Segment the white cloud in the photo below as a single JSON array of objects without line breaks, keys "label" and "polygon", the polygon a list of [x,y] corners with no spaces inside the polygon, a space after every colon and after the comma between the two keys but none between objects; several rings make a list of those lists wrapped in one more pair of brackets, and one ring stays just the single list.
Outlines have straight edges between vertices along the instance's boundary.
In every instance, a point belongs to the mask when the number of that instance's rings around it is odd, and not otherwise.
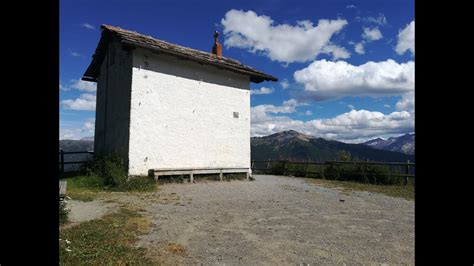
[{"label": "white cloud", "polygon": [[[263,136],[286,130],[292,129],[310,135],[347,142],[358,143],[376,137],[384,137],[393,136],[414,131],[414,114],[405,111],[397,112],[393,112],[387,115],[380,112],[375,112],[364,110],[351,110],[350,112],[344,113],[333,118],[323,119],[317,119],[306,121],[296,120],[285,116],[277,115],[273,115],[260,105],[251,108],[251,136]],[[278,108],[283,106],[272,106]]]},{"label": "white cloud", "polygon": [[392,107],[388,104],[384,104],[384,107],[389,108],[390,108]]},{"label": "white cloud", "polygon": [[250,90],[250,93],[253,95],[259,95],[266,94],[270,94],[274,92],[274,89],[272,88],[262,87],[259,89],[254,89]]},{"label": "white cloud", "polygon": [[361,54],[365,54],[364,46],[364,42],[358,42],[360,43],[356,43],[354,46],[354,49],[356,53]]},{"label": "white cloud", "polygon": [[383,36],[379,29],[376,27],[374,28],[363,28],[363,32],[362,36],[365,40],[369,41],[373,41],[378,40],[383,38]]},{"label": "white cloud", "polygon": [[60,139],[80,139],[84,137],[86,137],[93,136],[95,132],[94,133],[95,123],[95,118],[87,118],[83,123],[79,121],[61,121],[60,134]]},{"label": "white cloud", "polygon": [[355,108],[354,105],[353,105],[350,104],[346,106],[352,110],[356,109]]},{"label": "white cloud", "polygon": [[281,106],[269,105],[270,104],[259,105],[255,107],[252,107],[252,110],[254,110],[254,114],[253,112],[252,115],[256,114],[257,116],[261,114],[271,113],[275,114],[282,113],[292,113],[296,112],[296,107],[301,105],[303,104],[298,103],[298,101],[294,99],[289,99],[291,100],[284,101],[282,105]]},{"label": "white cloud", "polygon": [[313,114],[312,111],[308,110],[303,113],[302,114],[307,116],[311,116]]},{"label": "white cloud", "polygon": [[85,28],[90,30],[94,30],[96,29],[95,26],[92,25],[88,23],[83,23],[81,26]]},{"label": "white cloud", "polygon": [[331,62],[326,60],[315,61],[306,68],[299,70],[294,73],[294,79],[299,83],[304,84],[304,89],[303,96],[318,101],[341,98],[347,96],[381,96],[400,95],[414,90],[414,61],[400,64],[390,59],[386,61],[376,62],[370,61],[364,64],[357,66],[352,65],[344,61]]},{"label": "white cloud", "polygon": [[65,109],[80,110],[90,111],[94,111],[96,106],[96,95],[92,94],[81,94],[79,98],[72,100],[65,100],[61,101],[61,103]]},{"label": "white cloud", "polygon": [[356,6],[352,4],[350,4],[345,7],[348,9],[354,8],[355,10]]},{"label": "white cloud", "polygon": [[70,88],[68,87],[63,86],[60,82],[59,87],[59,89],[63,91],[70,91]]},{"label": "white cloud", "polygon": [[406,26],[403,30],[399,31],[398,38],[398,42],[395,51],[400,55],[404,54],[408,49],[414,56],[415,52],[414,40],[415,38],[415,23],[413,20],[411,23]]},{"label": "white cloud", "polygon": [[226,13],[221,22],[224,27],[225,41],[225,46],[246,49],[252,52],[261,52],[272,60],[286,63],[299,62],[304,62],[315,59],[323,50],[327,45],[325,52],[332,53],[336,57],[345,56],[343,49],[330,43],[331,37],[342,29],[348,22],[343,19],[331,20],[323,19],[319,20],[317,26],[313,26],[312,22],[308,20],[300,21],[294,26],[287,24],[274,24],[274,22],[270,17],[263,15],[259,16],[253,11],[246,12],[232,9]]},{"label": "white cloud", "polygon": [[378,25],[383,26],[387,24],[387,20],[384,14],[381,13],[380,12],[378,17],[357,17],[354,19],[358,22],[361,22],[377,24]]},{"label": "white cloud", "polygon": [[327,45],[323,47],[321,51],[323,53],[332,54],[333,58],[333,60],[336,60],[342,58],[342,59],[346,59],[350,57],[350,53],[343,47],[341,47],[334,45]]},{"label": "white cloud", "polygon": [[86,120],[84,124],[83,129],[89,132],[93,133],[95,128],[95,118],[90,118]]},{"label": "white cloud", "polygon": [[289,83],[287,79],[283,79],[280,83],[280,84],[283,89],[287,89],[289,87]]},{"label": "white cloud", "polygon": [[81,91],[93,92],[97,90],[96,89],[97,83],[80,80],[70,80],[74,83],[71,86],[72,88],[77,89]]},{"label": "white cloud", "polygon": [[396,104],[396,109],[399,110],[406,110],[412,112],[414,111],[414,92],[408,92],[410,93],[405,93],[402,97]]}]

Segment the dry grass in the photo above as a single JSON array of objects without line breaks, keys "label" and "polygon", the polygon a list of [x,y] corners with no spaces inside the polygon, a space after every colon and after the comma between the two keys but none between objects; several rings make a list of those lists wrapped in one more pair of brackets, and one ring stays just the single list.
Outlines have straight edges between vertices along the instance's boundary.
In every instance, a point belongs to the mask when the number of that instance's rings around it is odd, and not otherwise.
[{"label": "dry grass", "polygon": [[75,226],[60,229],[60,265],[130,265],[138,262],[142,265],[152,265],[157,262],[144,257],[145,253],[145,249],[141,248],[136,248],[133,244],[137,241],[138,236],[149,232],[151,228],[151,222],[136,211],[131,209],[122,208],[119,212],[107,215],[100,219],[84,222]]},{"label": "dry grass", "polygon": [[174,254],[181,255],[186,254],[187,252],[186,248],[182,245],[177,243],[171,242],[169,243],[168,243],[165,249],[169,252]]}]

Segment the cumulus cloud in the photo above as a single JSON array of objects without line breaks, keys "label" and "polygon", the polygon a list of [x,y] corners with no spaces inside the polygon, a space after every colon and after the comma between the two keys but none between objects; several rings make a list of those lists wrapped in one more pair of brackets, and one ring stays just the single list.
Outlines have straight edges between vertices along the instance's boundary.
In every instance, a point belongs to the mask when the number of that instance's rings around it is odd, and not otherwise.
[{"label": "cumulus cloud", "polygon": [[407,50],[411,52],[412,55],[416,54],[415,53],[414,38],[415,40],[415,22],[413,21],[407,25],[404,29],[399,31],[398,38],[398,42],[396,46],[395,51],[400,55],[404,54]]},{"label": "cumulus cloud", "polygon": [[280,83],[280,84],[283,89],[287,89],[289,87],[289,83],[287,79],[283,79]]},{"label": "cumulus cloud", "polygon": [[70,88],[62,85],[63,84],[59,83],[59,89],[63,91],[70,91]]},{"label": "cumulus cloud", "polygon": [[373,41],[378,40],[383,38],[383,36],[380,30],[376,27],[374,28],[363,28],[363,32],[362,36],[365,40],[369,41]]},{"label": "cumulus cloud", "polygon": [[272,88],[262,87],[259,89],[254,89],[250,90],[250,93],[253,95],[259,95],[266,94],[270,94],[274,92],[274,89]]},{"label": "cumulus cloud", "polygon": [[316,27],[310,20],[298,21],[294,26],[287,24],[275,24],[273,20],[269,17],[264,15],[259,16],[253,11],[244,11],[232,9],[226,13],[221,22],[224,28],[225,40],[225,46],[246,49],[251,52],[260,52],[267,56],[273,61],[288,63],[297,62],[303,62],[314,60],[320,52],[332,53],[334,57],[343,58],[347,58],[343,48],[337,46],[329,42],[331,37],[342,29],[348,22],[343,19],[331,20],[323,19],[319,20]]},{"label": "cumulus cloud", "polygon": [[87,23],[84,23],[80,25],[85,28],[90,30],[94,30],[96,29],[95,26],[94,26],[91,24]]},{"label": "cumulus cloud", "polygon": [[[364,110],[352,110],[332,118],[324,119],[317,119],[306,121],[296,120],[287,116],[277,115],[269,112],[267,108],[263,108],[259,105],[251,108],[251,132],[252,136],[263,136],[291,129],[307,134],[328,139],[333,139],[346,142],[358,143],[376,137],[387,137],[406,133],[414,131],[414,115],[408,111],[394,112],[386,115],[380,112],[375,112]],[[272,106],[275,108],[280,108],[284,106]]]},{"label": "cumulus cloud", "polygon": [[98,85],[94,82],[90,82],[81,80],[71,80],[71,82],[73,82],[71,86],[73,88],[82,91],[92,92],[96,91],[96,85]]},{"label": "cumulus cloud", "polygon": [[95,118],[90,118],[86,120],[84,124],[83,129],[90,132],[94,132],[93,131],[95,128]]},{"label": "cumulus cloud", "polygon": [[401,99],[397,102],[395,107],[396,107],[397,110],[406,110],[412,112],[414,111],[414,92],[410,92],[405,94],[404,94]]},{"label": "cumulus cloud", "polygon": [[299,70],[294,73],[294,79],[299,83],[304,85],[304,97],[318,101],[341,98],[347,96],[381,96],[400,95],[414,90],[414,62],[410,61],[406,63],[398,63],[391,59],[379,62],[374,62],[370,61],[364,64],[358,66],[352,65],[344,61],[333,62],[325,60],[319,60],[314,62],[304,69]]},{"label": "cumulus cloud", "polygon": [[92,94],[81,94],[79,98],[72,100],[73,99],[67,100],[65,100],[61,101],[61,105],[62,103],[64,109],[78,110],[93,111],[95,110],[96,104],[96,95]]},{"label": "cumulus cloud", "polygon": [[364,43],[365,42],[358,42],[360,43],[356,43],[354,46],[354,49],[356,53],[361,54],[365,54]]},{"label": "cumulus cloud", "polygon": [[350,57],[350,53],[343,47],[341,47],[334,45],[327,45],[322,48],[321,52],[324,53],[328,54],[332,54],[332,59],[335,60],[342,58],[342,59],[346,59]]},{"label": "cumulus cloud", "polygon": [[95,123],[95,119],[93,118],[89,118],[84,121],[85,122],[77,121],[61,121],[60,134],[60,139],[80,139],[84,137],[88,137],[95,134],[94,133]]}]

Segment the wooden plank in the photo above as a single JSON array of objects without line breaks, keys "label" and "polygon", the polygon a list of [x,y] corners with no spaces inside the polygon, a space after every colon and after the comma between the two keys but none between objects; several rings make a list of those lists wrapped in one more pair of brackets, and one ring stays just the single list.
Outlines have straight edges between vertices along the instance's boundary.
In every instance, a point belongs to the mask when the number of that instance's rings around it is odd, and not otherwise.
[{"label": "wooden plank", "polygon": [[66,195],[67,181],[63,180],[60,180],[59,183],[59,195],[61,196]]}]

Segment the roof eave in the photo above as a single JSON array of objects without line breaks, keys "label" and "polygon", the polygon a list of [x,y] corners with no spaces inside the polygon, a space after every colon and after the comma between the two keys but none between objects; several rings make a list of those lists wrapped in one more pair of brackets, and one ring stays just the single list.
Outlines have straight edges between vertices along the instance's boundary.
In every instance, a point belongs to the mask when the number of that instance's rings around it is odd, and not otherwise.
[{"label": "roof eave", "polygon": [[223,69],[238,73],[245,75],[250,76],[250,81],[255,83],[259,83],[265,81],[278,81],[277,78],[270,75],[262,74],[242,69],[240,69],[230,66],[204,60],[201,60],[197,58],[180,53],[160,48],[155,46],[143,44],[127,40],[121,40],[121,44],[141,48],[156,52],[170,55],[182,58],[188,60],[197,62],[203,64],[211,65],[216,67],[220,69]]}]

